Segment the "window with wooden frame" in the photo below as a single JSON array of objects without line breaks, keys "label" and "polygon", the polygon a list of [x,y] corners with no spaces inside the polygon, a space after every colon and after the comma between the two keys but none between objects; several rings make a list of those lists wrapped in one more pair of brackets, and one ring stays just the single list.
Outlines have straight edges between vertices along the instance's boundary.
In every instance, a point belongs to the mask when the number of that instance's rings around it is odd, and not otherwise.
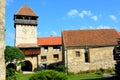
[{"label": "window with wooden frame", "polygon": [[58,45],[54,46],[53,45],[53,50],[56,51],[60,51],[60,46]]},{"label": "window with wooden frame", "polygon": [[91,62],[90,61],[89,49],[87,47],[85,50],[84,56],[85,54],[85,62],[87,63]]},{"label": "window with wooden frame", "polygon": [[76,57],[80,57],[80,51],[76,51],[75,53]]},{"label": "window with wooden frame", "polygon": [[53,57],[55,59],[59,60],[59,55],[58,54],[54,54]]},{"label": "window with wooden frame", "polygon": [[41,60],[42,62],[47,61],[47,57],[45,56],[41,56]]},{"label": "window with wooden frame", "polygon": [[48,52],[48,46],[44,46],[44,51],[47,52]]}]

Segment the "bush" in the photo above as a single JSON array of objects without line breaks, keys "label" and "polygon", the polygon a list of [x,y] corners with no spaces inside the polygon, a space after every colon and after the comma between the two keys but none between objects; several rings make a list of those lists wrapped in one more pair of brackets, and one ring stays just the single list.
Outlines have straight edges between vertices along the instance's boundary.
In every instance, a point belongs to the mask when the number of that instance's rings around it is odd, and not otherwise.
[{"label": "bush", "polygon": [[31,76],[29,80],[66,80],[67,79],[67,75],[64,73],[52,70],[43,70],[38,72],[37,72]]},{"label": "bush", "polygon": [[15,69],[11,68],[6,68],[6,80],[16,80],[16,73]]},{"label": "bush", "polygon": [[64,65],[59,65],[56,69],[57,71],[62,72],[66,72],[66,68],[67,69]]},{"label": "bush", "polygon": [[48,67],[48,69],[55,70],[61,72],[66,72],[67,68],[63,65],[54,64],[50,64]]}]

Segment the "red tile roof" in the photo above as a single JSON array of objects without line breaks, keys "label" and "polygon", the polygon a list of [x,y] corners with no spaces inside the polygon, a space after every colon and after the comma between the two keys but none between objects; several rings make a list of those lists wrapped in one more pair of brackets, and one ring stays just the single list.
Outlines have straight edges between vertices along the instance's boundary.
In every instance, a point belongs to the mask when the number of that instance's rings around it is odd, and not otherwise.
[{"label": "red tile roof", "polygon": [[46,37],[42,38],[38,38],[38,45],[42,46],[55,45],[62,45],[62,42],[61,37]]},{"label": "red tile roof", "polygon": [[19,15],[32,16],[36,16],[37,18],[37,16],[29,6],[22,6],[19,10],[15,15]]},{"label": "red tile roof", "polygon": [[40,53],[40,49],[38,48],[29,48],[27,49],[21,49],[24,55],[26,56],[35,55],[39,55]]},{"label": "red tile roof", "polygon": [[120,37],[120,32],[118,32],[118,33]]},{"label": "red tile roof", "polygon": [[73,30],[63,31],[62,34],[63,38],[63,42],[65,46],[102,46],[109,45],[113,45],[117,44],[117,38],[119,38],[118,32],[116,30],[112,29],[98,29],[94,30]]}]

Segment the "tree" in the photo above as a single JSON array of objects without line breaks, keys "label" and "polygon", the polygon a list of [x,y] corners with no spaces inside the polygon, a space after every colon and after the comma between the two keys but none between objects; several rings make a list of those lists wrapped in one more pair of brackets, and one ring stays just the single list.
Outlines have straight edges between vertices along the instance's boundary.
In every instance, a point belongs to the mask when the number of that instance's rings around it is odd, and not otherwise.
[{"label": "tree", "polygon": [[16,61],[16,62],[20,60],[24,60],[25,58],[25,57],[21,50],[17,48],[10,46],[6,46],[5,53],[5,62],[8,63],[6,62],[11,62]]}]

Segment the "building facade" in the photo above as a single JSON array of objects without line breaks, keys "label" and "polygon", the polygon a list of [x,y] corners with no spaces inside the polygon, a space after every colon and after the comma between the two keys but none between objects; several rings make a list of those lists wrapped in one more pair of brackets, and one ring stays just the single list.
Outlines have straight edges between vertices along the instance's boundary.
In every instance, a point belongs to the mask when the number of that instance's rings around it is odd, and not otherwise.
[{"label": "building facade", "polygon": [[5,66],[5,61],[4,57],[5,43],[5,0],[0,0],[0,62],[1,60],[0,65],[0,78],[1,80],[5,80],[5,69],[6,71]]},{"label": "building facade", "polygon": [[14,16],[14,25],[16,33],[15,40],[15,46],[22,50],[23,54],[24,52],[25,58],[25,62],[26,66],[22,66],[20,69],[23,71],[34,71],[34,70],[42,68],[44,65],[44,68],[47,68],[47,66],[54,63],[61,62],[62,60],[61,48],[62,44],[61,41],[61,37],[51,37],[53,36],[49,37],[41,38],[37,38],[37,24],[38,26],[37,21],[38,17],[32,10],[29,6],[22,6]]},{"label": "building facade", "polygon": [[22,6],[18,12],[14,15],[14,25],[16,32],[15,42],[15,46],[21,49],[25,56],[26,56],[25,61],[26,66],[23,66],[21,67],[22,71],[33,71],[37,69],[47,68],[48,65],[56,63],[60,63],[63,62],[68,69],[68,73],[69,72],[77,73],[81,71],[92,70],[96,70],[102,68],[106,69],[109,68],[113,68],[115,63],[114,59],[113,58],[114,47],[117,45],[117,40],[119,37],[119,35],[117,31],[113,29],[105,29],[85,30],[74,30],[62,31],[62,37],[56,37],[50,36],[52,37],[47,37],[37,38],[37,28],[38,22],[37,24],[38,17],[32,10],[29,6]]},{"label": "building facade", "polygon": [[25,56],[26,56],[25,60],[25,64],[28,66],[23,66],[21,69],[24,71],[32,71],[36,68],[38,67],[38,56],[40,53],[40,48],[37,44],[37,28],[38,22],[37,24],[38,17],[29,6],[22,6],[14,16],[14,21],[15,35],[16,33],[15,38],[15,46],[21,49]]},{"label": "building facade", "polygon": [[41,54],[39,56],[40,60],[40,64],[39,62],[40,66],[44,65],[46,69],[48,65],[49,66],[51,64],[61,63],[62,61],[62,44],[61,37],[51,37],[53,36],[50,37],[38,38],[38,45],[39,45],[41,50]]},{"label": "building facade", "polygon": [[63,60],[64,60],[66,67],[68,67],[68,72],[79,73],[77,72],[91,70],[96,70],[101,68],[105,69],[109,68],[113,68],[115,64],[115,62],[113,58],[113,54],[114,48],[117,44],[117,40],[119,37],[118,32],[116,30],[112,29],[99,29],[97,30],[73,30],[63,31],[62,33],[63,45],[64,49],[63,54],[64,52],[63,56],[65,56]]}]

